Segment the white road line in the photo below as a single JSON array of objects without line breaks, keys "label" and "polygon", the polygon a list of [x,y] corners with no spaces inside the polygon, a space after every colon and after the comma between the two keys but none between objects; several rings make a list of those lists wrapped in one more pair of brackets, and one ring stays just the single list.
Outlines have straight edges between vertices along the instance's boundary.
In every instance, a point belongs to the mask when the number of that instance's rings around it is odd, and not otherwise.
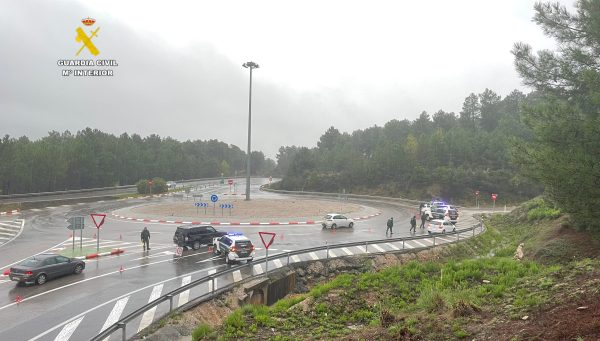
[{"label": "white road line", "polygon": [[[63,326],[89,313],[105,306],[120,299],[142,291],[159,284],[168,282],[184,277],[185,275],[170,278],[129,292],[125,294],[102,303],[91,308],[52,327],[48,327],[45,331],[28,340],[30,341],[36,341]],[[186,275],[192,275],[206,271],[207,269],[203,269],[201,270],[197,270]],[[0,310],[16,305],[16,303],[11,303],[11,304],[0,307]],[[224,267],[226,265],[215,266],[215,269]],[[28,298],[22,301],[28,301],[31,298]],[[116,271],[111,273],[117,273],[120,271]],[[56,289],[52,289],[51,291],[58,290]],[[38,296],[42,294],[40,294],[33,296]],[[99,276],[103,278],[103,275]]]},{"label": "white road line", "polygon": [[240,270],[237,270],[232,273],[234,282],[238,282],[242,280],[242,276]]},{"label": "white road line", "polygon": [[405,241],[404,246],[405,244],[405,248],[409,249],[413,249],[415,247],[408,242],[410,241]]},{"label": "white road line", "polygon": [[[354,247],[360,251],[358,252],[365,253],[365,252],[368,253],[368,252],[369,251],[365,251],[365,247],[363,246],[356,246]],[[368,248],[366,249],[368,250]]]},{"label": "white road line", "polygon": [[295,262],[301,262],[301,260],[298,255],[294,255],[290,257],[292,258],[291,259]]},{"label": "white road line", "polygon": [[398,250],[400,249],[396,246],[390,243],[386,243],[384,244],[394,250]]},{"label": "white road line", "polygon": [[344,247],[340,249],[346,253],[346,255],[352,256],[353,255],[354,255],[348,248]]},{"label": "white road line", "polygon": [[[116,322],[117,322],[121,315],[129,299],[129,295],[117,301],[114,306],[106,320],[100,331],[101,332]],[[105,341],[109,339],[107,338],[106,337]]]},{"label": "white road line", "polygon": [[[186,290],[186,291],[180,293],[178,301],[178,307],[180,307],[184,304],[188,302],[190,290]],[[182,278],[182,282],[181,286],[184,286],[190,283],[191,281],[191,276],[187,276]]]},{"label": "white road line", "polygon": [[417,244],[422,247],[426,247],[426,245],[416,240],[413,240],[411,241]]},{"label": "white road line", "polygon": [[55,341],[67,341],[72,335],[85,316],[81,316],[80,318],[71,322],[64,326],[60,333],[58,334],[54,340]]},{"label": "white road line", "polygon": [[310,252],[309,255],[313,260],[318,260],[319,258],[314,252]]},{"label": "white road line", "polygon": [[451,243],[452,241],[441,237],[437,237],[435,238],[446,242],[447,243]]},{"label": "white road line", "polygon": [[[152,322],[157,308],[155,305],[154,307],[145,312],[142,317],[138,330],[138,332],[149,326]],[[160,284],[155,286],[154,287],[148,301],[148,303],[149,303],[160,297],[163,287],[164,284]]]},{"label": "white road line", "polygon": [[386,252],[385,249],[381,248],[380,246],[376,244],[372,244],[371,246],[380,252]]},{"label": "white road line", "polygon": [[426,239],[421,239],[422,242],[429,243],[427,244],[433,245],[433,243],[432,239],[430,239],[424,238]]},{"label": "white road line", "polygon": [[333,250],[329,250],[329,255],[330,259],[332,257],[334,258],[338,256],[334,253],[334,252]]},{"label": "white road line", "polygon": [[36,212],[42,211],[42,209],[32,208],[34,209],[30,209],[31,211]]},{"label": "white road line", "polygon": [[[209,281],[208,284],[208,291],[211,292],[213,291],[213,284],[212,286],[213,281]],[[218,282],[217,284],[218,279],[216,277],[214,280],[215,285],[214,290],[216,291],[218,287]],[[216,273],[216,269],[213,269],[208,271],[208,275],[214,274]]]},{"label": "white road line", "polygon": [[283,266],[283,265],[280,260],[281,259],[276,259],[274,260],[273,261],[273,262],[277,268],[279,268]]},{"label": "white road line", "polygon": [[253,272],[257,275],[259,275],[263,273],[263,270],[261,265],[259,264],[255,264],[253,267]]}]

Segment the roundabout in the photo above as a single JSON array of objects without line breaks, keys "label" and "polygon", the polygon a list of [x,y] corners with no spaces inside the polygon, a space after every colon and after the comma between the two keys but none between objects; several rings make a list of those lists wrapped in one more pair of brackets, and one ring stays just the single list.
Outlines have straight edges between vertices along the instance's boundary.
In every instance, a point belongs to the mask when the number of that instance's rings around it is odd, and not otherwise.
[{"label": "roundabout", "polygon": [[363,220],[380,215],[381,211],[376,208],[346,201],[303,199],[276,199],[261,198],[248,201],[241,199],[231,199],[226,202],[232,208],[221,208],[219,203],[205,208],[198,208],[188,201],[175,201],[147,204],[117,210],[112,212],[112,216],[121,219],[157,223],[189,224],[228,225],[306,225],[319,224],[324,215],[334,212],[345,215],[355,220]]}]

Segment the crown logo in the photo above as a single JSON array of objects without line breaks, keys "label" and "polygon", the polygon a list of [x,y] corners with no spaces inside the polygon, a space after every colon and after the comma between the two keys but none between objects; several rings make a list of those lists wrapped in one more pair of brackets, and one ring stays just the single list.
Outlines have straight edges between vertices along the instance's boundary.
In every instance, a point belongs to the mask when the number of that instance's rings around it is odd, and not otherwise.
[{"label": "crown logo", "polygon": [[95,19],[88,17],[81,20],[81,21],[84,25],[89,26],[93,25],[96,21]]}]

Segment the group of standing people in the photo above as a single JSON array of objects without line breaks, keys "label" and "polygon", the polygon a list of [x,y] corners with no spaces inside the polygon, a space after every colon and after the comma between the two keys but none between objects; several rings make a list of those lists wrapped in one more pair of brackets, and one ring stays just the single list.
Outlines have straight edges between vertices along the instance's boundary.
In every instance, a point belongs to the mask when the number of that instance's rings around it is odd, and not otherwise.
[{"label": "group of standing people", "polygon": [[[386,235],[387,236],[391,236],[393,233],[393,226],[394,224],[393,217],[390,217],[387,222]],[[416,232],[417,220],[416,216],[414,214],[410,221],[410,232]],[[425,228],[425,223],[427,219],[426,215],[421,215],[421,223],[420,228],[423,229]]]}]

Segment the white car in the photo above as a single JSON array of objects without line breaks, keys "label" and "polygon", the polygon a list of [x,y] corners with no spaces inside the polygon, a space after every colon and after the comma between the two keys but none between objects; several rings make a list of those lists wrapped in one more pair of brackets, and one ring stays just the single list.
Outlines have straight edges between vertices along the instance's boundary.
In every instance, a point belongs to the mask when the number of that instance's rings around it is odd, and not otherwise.
[{"label": "white car", "polygon": [[427,230],[429,234],[436,233],[441,233],[443,234],[447,232],[445,231],[455,231],[455,227],[450,221],[446,220],[439,219],[435,219],[431,221],[430,221],[428,225]]},{"label": "white car", "polygon": [[354,220],[345,216],[341,214],[334,213],[330,213],[325,216],[322,223],[322,227],[325,228],[335,229],[339,227],[346,227],[353,228],[354,224]]}]

